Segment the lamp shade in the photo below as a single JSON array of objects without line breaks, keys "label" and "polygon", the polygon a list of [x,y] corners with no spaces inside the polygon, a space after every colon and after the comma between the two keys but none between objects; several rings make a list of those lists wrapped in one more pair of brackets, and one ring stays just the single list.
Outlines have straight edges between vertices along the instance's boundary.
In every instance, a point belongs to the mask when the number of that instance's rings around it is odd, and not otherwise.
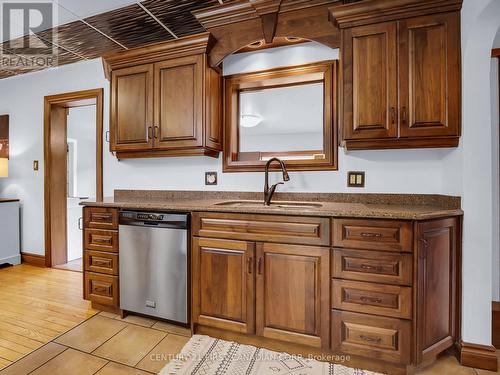
[{"label": "lamp shade", "polygon": [[0,178],[3,177],[8,177],[8,159],[6,158],[0,158]]}]

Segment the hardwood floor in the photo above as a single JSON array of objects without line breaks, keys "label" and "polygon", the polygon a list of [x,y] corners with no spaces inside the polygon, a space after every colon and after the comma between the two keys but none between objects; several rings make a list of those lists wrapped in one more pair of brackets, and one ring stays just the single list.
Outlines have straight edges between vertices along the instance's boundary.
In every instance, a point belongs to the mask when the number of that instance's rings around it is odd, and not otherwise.
[{"label": "hardwood floor", "polygon": [[82,299],[82,277],[80,273],[22,265],[0,269],[0,298],[1,302],[0,313],[0,368],[4,367],[46,344],[65,332],[73,328],[98,312],[90,307],[90,303]]}]

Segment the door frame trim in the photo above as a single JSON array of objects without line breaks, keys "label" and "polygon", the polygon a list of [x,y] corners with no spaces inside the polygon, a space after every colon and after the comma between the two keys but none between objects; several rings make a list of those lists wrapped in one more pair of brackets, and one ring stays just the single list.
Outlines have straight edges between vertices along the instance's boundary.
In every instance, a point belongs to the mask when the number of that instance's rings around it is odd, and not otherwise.
[{"label": "door frame trim", "polygon": [[53,267],[53,250],[51,244],[52,230],[51,193],[50,188],[51,170],[50,172],[51,150],[50,136],[51,134],[51,118],[50,114],[53,106],[59,106],[67,109],[72,108],[91,105],[96,105],[96,197],[97,201],[102,201],[103,197],[103,100],[104,92],[103,88],[93,89],[48,96],[44,96],[44,216],[45,252],[45,263],[47,267]]}]

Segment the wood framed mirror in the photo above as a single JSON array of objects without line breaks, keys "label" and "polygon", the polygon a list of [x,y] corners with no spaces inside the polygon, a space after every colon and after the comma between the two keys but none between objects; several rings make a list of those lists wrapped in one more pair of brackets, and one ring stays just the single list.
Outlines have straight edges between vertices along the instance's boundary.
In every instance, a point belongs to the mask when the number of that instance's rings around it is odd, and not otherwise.
[{"label": "wood framed mirror", "polygon": [[229,172],[261,171],[270,158],[277,157],[285,161],[288,169],[297,171],[312,170],[337,170],[337,80],[338,60],[328,60],[301,65],[282,67],[261,71],[231,75],[224,78],[225,97],[224,136],[224,152],[223,171]]}]

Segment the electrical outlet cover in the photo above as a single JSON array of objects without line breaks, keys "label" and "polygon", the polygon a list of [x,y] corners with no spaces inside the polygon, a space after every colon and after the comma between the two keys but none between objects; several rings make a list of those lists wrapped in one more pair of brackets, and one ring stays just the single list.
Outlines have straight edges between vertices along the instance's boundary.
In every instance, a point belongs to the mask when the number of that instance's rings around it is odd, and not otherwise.
[{"label": "electrical outlet cover", "polygon": [[217,172],[206,172],[205,175],[205,185],[217,185]]}]

